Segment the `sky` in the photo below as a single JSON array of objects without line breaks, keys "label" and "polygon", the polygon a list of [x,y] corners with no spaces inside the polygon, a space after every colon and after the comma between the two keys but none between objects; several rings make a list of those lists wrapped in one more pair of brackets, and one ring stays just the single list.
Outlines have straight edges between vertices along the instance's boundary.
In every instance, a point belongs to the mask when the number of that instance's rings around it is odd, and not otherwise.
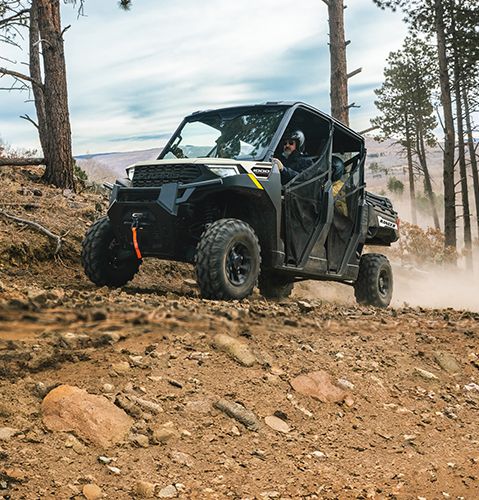
[{"label": "sky", "polygon": [[[84,16],[78,17],[72,5],[62,5],[63,26],[71,25],[64,35],[66,57],[71,125],[74,154],[138,150],[162,146],[184,116],[196,110],[277,100],[303,101],[329,113],[329,60],[327,7],[322,0],[244,0],[237,2],[222,0],[135,0],[129,13],[119,9],[116,0],[86,0]],[[371,0],[345,0],[346,39],[352,40],[347,49],[348,72],[362,66],[363,72],[349,80],[349,100],[362,107],[350,110],[350,126],[357,131],[366,129],[377,112],[374,105],[374,89],[381,85],[388,53],[400,48],[407,31],[400,14],[379,10]],[[0,91],[0,139],[17,148],[39,148],[36,130],[33,125],[18,117],[23,114],[36,115],[29,93]],[[28,59],[28,53],[0,46],[0,65],[25,72],[27,68],[21,64]],[[5,77],[0,80],[0,88],[10,84]],[[15,67],[9,60],[19,62]]]}]

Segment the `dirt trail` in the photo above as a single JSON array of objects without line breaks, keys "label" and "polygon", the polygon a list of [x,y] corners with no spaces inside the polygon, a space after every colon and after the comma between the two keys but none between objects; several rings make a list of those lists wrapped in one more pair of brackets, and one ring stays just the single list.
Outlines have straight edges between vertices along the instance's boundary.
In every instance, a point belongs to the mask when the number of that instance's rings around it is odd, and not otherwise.
[{"label": "dirt trail", "polygon": [[[103,204],[96,194],[66,195],[40,185],[43,203],[30,215],[60,233],[69,229],[61,262],[49,259],[50,242],[26,229],[12,239],[13,226],[0,220],[0,498],[92,498],[94,484],[106,498],[206,498],[359,499],[478,498],[479,313],[456,310],[397,307],[385,311],[355,306],[350,297],[331,285],[302,284],[290,300],[270,303],[257,295],[240,303],[201,300],[192,281],[192,268],[166,263],[147,263],[132,283],[121,290],[97,289],[84,278],[78,263],[78,246],[84,229]],[[51,389],[62,384],[76,386],[114,402],[132,417],[133,426],[118,444],[105,449],[84,438],[81,430],[54,433],[44,424],[42,402]],[[296,376],[321,370],[330,375],[333,385],[349,395],[342,403],[326,403],[293,389],[291,384]],[[213,406],[220,399],[242,404],[260,423],[256,432]],[[32,190],[38,183],[22,174],[12,174],[8,195],[15,203],[31,196],[17,193],[21,189]],[[220,347],[217,334],[228,335],[252,356],[255,362],[242,364],[241,352]],[[264,418],[276,415],[283,431],[269,427]],[[62,215],[52,211],[52,199],[61,207]]]}]

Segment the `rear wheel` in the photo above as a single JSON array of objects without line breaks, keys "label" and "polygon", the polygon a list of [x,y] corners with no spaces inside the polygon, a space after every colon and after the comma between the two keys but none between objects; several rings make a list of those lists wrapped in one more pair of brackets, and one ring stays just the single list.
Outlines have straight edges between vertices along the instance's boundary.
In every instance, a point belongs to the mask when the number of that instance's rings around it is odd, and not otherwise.
[{"label": "rear wheel", "polygon": [[141,263],[134,254],[125,256],[121,255],[120,248],[113,231],[111,223],[107,217],[103,217],[95,222],[88,230],[82,244],[82,263],[86,274],[92,282],[100,286],[121,287],[131,280],[137,272]]},{"label": "rear wheel", "polygon": [[260,293],[266,298],[275,299],[281,299],[289,297],[292,292],[294,285],[294,283],[281,276],[266,272],[264,272],[259,275],[258,285]]},{"label": "rear wheel", "polygon": [[392,298],[393,288],[393,278],[391,266],[388,260],[384,255],[378,254],[365,254],[361,257],[358,278],[354,286],[356,301],[361,304],[371,305],[384,308],[390,304]]},{"label": "rear wheel", "polygon": [[203,297],[211,299],[241,299],[250,295],[257,281],[261,263],[259,242],[254,231],[247,223],[237,219],[221,219],[209,225],[203,234],[197,248],[196,259],[196,270],[198,284]]}]

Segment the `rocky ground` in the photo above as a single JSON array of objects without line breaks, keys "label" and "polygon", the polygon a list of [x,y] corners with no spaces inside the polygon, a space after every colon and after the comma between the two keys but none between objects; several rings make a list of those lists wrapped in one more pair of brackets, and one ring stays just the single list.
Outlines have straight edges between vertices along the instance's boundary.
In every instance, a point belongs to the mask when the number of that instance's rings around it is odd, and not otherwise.
[{"label": "rocky ground", "polygon": [[[479,313],[458,310],[399,307],[383,310],[355,306],[350,300],[324,300],[316,287],[313,299],[308,286],[299,288],[290,300],[271,303],[256,295],[240,303],[200,300],[191,268],[174,264],[147,262],[133,282],[121,290],[97,289],[83,277],[78,258],[79,243],[87,226],[106,209],[102,194],[63,192],[40,184],[37,170],[2,171],[0,208],[9,214],[39,222],[64,238],[59,256],[52,257],[56,245],[44,235],[0,216],[0,497],[15,499],[60,498],[137,498],[328,499],[395,498],[400,499],[479,498],[479,439],[477,419],[479,406]],[[334,297],[330,287],[325,285],[324,297]]]}]

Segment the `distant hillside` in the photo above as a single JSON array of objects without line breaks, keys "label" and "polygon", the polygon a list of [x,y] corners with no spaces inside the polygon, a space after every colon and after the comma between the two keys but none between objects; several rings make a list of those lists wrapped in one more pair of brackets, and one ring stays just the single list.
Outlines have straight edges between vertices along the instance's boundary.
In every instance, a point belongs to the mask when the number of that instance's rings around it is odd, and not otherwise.
[{"label": "distant hillside", "polygon": [[[366,164],[366,180],[369,186],[378,190],[386,188],[388,176],[394,176],[405,183],[407,182],[407,162],[399,147],[391,139],[381,143],[366,135],[366,145],[368,152]],[[112,181],[117,178],[125,176],[125,168],[137,162],[157,159],[161,151],[160,147],[146,150],[125,152],[97,153],[82,155],[76,157],[78,163],[87,173],[91,180],[99,182]],[[441,179],[442,151],[437,147],[428,151],[428,157],[432,176],[435,181],[434,185],[435,191],[441,191]],[[193,153],[190,146],[185,146],[185,153],[189,156],[201,156],[204,151]],[[378,168],[375,172],[369,167],[376,162]]]},{"label": "distant hillside", "polygon": [[156,159],[161,152],[161,148],[155,148],[146,150],[126,152],[96,153],[84,155],[80,155],[76,157],[77,162],[82,169],[87,173],[89,178],[94,181],[101,182],[112,181],[119,177],[125,177],[125,168],[137,162]]}]

